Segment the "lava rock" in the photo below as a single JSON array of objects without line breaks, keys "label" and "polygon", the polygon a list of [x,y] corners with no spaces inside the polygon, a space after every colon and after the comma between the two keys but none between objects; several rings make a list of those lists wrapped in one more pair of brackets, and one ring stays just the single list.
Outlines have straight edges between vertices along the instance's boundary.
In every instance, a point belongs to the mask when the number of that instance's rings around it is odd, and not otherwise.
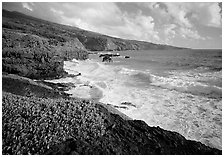
[{"label": "lava rock", "polygon": [[22,155],[29,154],[49,154],[72,155],[76,154],[83,155],[110,155],[114,154],[125,155],[195,155],[218,155],[222,154],[221,150],[209,147],[199,142],[188,140],[178,133],[165,130],[159,127],[151,127],[141,120],[129,120],[111,112],[108,108],[101,104],[92,102],[88,100],[75,99],[71,98],[41,98],[34,96],[30,97],[11,94],[3,91],[2,108],[2,126],[3,138],[2,153],[13,155],[18,154]]}]

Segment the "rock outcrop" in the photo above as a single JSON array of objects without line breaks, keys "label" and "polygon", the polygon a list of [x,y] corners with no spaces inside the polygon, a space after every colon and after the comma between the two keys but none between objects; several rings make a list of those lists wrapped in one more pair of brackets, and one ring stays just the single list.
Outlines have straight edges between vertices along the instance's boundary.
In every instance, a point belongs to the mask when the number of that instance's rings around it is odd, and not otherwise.
[{"label": "rock outcrop", "polygon": [[67,31],[60,29],[56,29],[53,23],[48,22],[18,13],[3,10],[3,17],[2,52],[2,64],[3,72],[11,73],[26,77],[38,79],[54,78],[63,77],[66,73],[63,69],[63,62],[66,60],[70,60],[74,58],[83,60],[88,58],[88,52],[79,40],[71,34],[70,38],[66,36]]},{"label": "rock outcrop", "polygon": [[93,32],[87,31],[74,27],[67,26],[54,23],[29,16],[23,14],[18,12],[12,12],[4,10],[2,12],[3,19],[2,22],[3,34],[2,38],[3,44],[2,48],[3,54],[3,71],[6,72],[37,79],[44,78],[55,78],[64,76],[66,74],[63,69],[63,60],[80,59],[88,59],[88,51],[110,51],[133,50],[160,49],[177,49],[177,47],[162,45],[139,41],[131,40],[126,40],[112,37]]},{"label": "rock outcrop", "polygon": [[[16,12],[2,11],[3,19],[2,25],[3,29],[2,44],[2,66],[3,70],[2,85],[3,92],[2,105],[2,154],[64,154],[144,154],[222,154],[220,150],[208,147],[199,142],[187,140],[178,133],[165,130],[158,127],[150,127],[145,122],[137,120],[132,120],[109,105],[99,103],[95,103],[91,101],[71,98],[62,91],[56,89],[58,86],[66,88],[68,86],[61,84],[54,85],[41,81],[41,79],[61,77],[67,74],[63,69],[63,61],[74,59],[86,59],[88,56],[88,50],[94,51],[115,50],[166,49],[175,47],[131,40],[125,40],[87,31],[74,27],[66,26],[42,20]],[[126,102],[123,105],[129,106],[134,105]],[[40,79],[39,81],[35,81],[31,79]]]},{"label": "rock outcrop", "polygon": [[63,65],[64,65],[63,61],[70,60],[74,58],[79,59],[85,59],[89,56],[86,50],[78,49],[72,44],[76,41],[71,41],[63,43],[63,45],[58,45],[52,44],[50,39],[45,38],[35,35],[18,32],[13,30],[3,29],[2,62],[3,73],[4,72],[16,74],[30,78],[41,79],[62,77],[67,73],[63,69]]},{"label": "rock outcrop", "polygon": [[3,91],[18,95],[23,96],[29,97],[36,96],[34,97],[49,98],[56,98],[65,97],[69,96],[69,95],[53,87],[55,86],[50,86],[43,81],[44,82],[40,81],[36,82],[31,79],[24,77],[12,74],[3,74],[2,77],[2,89]]}]

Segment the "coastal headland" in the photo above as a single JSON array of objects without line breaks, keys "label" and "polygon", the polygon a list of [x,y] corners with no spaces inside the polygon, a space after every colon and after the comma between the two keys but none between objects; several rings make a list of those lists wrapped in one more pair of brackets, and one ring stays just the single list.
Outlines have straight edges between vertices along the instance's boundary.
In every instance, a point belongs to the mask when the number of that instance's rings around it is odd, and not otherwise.
[{"label": "coastal headland", "polygon": [[[159,127],[152,127],[147,125],[144,121],[132,119],[117,110],[109,104],[98,103],[97,100],[100,96],[100,92],[90,94],[95,100],[75,98],[71,98],[65,91],[72,86],[77,86],[73,84],[54,83],[46,82],[45,80],[68,77],[79,77],[81,74],[71,76],[63,69],[65,61],[74,59],[81,60],[87,59],[90,51],[136,50],[159,49],[178,49],[180,48],[164,45],[159,45],[151,43],[115,38],[73,27],[53,23],[39,19],[16,12],[10,12],[3,9],[2,16],[2,112],[2,154],[18,155],[33,154],[59,154],[63,155],[68,154],[129,154],[162,154],[166,155],[171,154],[200,155],[205,154],[213,154],[220,155],[223,151],[209,147],[197,141],[188,140],[178,133],[166,130]],[[91,88],[89,85],[85,85],[79,88]],[[125,101],[122,105],[133,105]]]}]

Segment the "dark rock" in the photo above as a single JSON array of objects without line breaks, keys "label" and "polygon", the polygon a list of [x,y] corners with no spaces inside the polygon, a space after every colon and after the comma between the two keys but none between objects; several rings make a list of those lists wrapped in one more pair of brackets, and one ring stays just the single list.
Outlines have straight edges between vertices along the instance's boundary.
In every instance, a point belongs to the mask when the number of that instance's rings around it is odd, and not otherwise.
[{"label": "dark rock", "polygon": [[[114,38],[96,33],[83,30],[78,28],[61,25],[39,19],[16,12],[11,12],[3,10],[2,14],[3,18],[2,26],[3,30],[2,35],[2,69],[3,73],[2,84],[3,95],[2,104],[2,154],[76,154],[110,154],[129,155],[140,154],[173,155],[177,154],[182,155],[221,155],[223,151],[213,148],[211,148],[199,142],[188,140],[178,133],[165,130],[159,127],[150,127],[145,122],[138,120],[130,120],[115,109],[111,109],[109,105],[104,105],[100,103],[94,103],[88,100],[81,100],[70,98],[63,92],[57,90],[58,87],[66,88],[71,85],[63,84],[46,85],[40,82],[36,82],[25,77],[40,79],[61,77],[66,75],[63,69],[63,61],[73,59],[86,59],[88,56],[88,50],[94,51],[131,50],[164,49],[176,49],[176,47],[155,44],[146,42]],[[130,106],[135,106],[132,104],[124,101],[123,105]],[[11,73],[21,75],[8,75],[5,73]]]},{"label": "dark rock", "polygon": [[[199,142],[187,140],[182,136],[178,133],[164,130],[159,127],[152,127],[148,126],[145,122],[138,120],[124,120],[119,116],[115,114],[111,114],[101,106],[100,110],[105,116],[104,124],[106,127],[106,132],[102,136],[95,140],[87,144],[86,143],[80,146],[73,144],[77,148],[72,149],[78,154],[107,154],[132,155],[136,154],[147,155],[151,154],[152,155],[209,155],[213,154],[220,155],[221,151],[204,145]],[[85,152],[79,150],[79,147],[88,147]],[[49,150],[48,154],[54,154],[54,151]],[[60,145],[53,149],[57,150],[56,148],[62,147]],[[67,143],[65,142],[61,145],[65,145]],[[75,139],[72,143],[76,143]],[[71,154],[72,150],[68,153]],[[60,154],[64,154],[63,152]]]},{"label": "dark rock", "polygon": [[55,83],[44,81],[37,81],[44,84],[50,87],[51,87],[56,90],[63,91],[67,91],[71,89],[72,88],[76,87],[77,86],[73,83]]},{"label": "dark rock", "polygon": [[[117,50],[121,51],[126,50],[165,49],[175,49],[178,47],[174,47],[165,45],[159,45],[151,43],[139,41],[119,39],[92,32],[86,31],[75,27],[71,27],[49,22],[19,13],[3,10],[2,14],[3,18],[2,25],[3,30],[2,35],[2,67],[4,72],[12,73],[31,78],[39,79],[54,78],[58,78],[63,77],[66,73],[63,69],[63,61],[74,59],[88,59],[88,50],[93,51],[113,51]],[[111,57],[119,56],[113,53]]]},{"label": "dark rock", "polygon": [[69,74],[64,77],[74,77],[81,76],[81,73],[77,73],[79,74]]},{"label": "dark rock", "polygon": [[113,57],[117,57],[121,55],[118,53],[103,53],[105,54],[100,54],[99,57],[106,57],[104,56]]},{"label": "dark rock", "polygon": [[[178,133],[165,130],[159,127],[151,127],[141,120],[130,120],[114,109],[110,108],[110,105],[98,103],[93,103],[88,100],[79,100],[61,96],[58,92],[54,92],[50,89],[29,79],[13,75],[3,75],[3,98],[2,102],[3,110],[2,126],[3,138],[3,154],[62,154],[60,155],[73,154],[93,154],[97,155],[101,154],[138,155],[212,155],[219,155],[223,154],[220,150],[206,146],[199,142],[188,140]],[[60,86],[66,86],[64,83]],[[5,91],[10,92],[5,94]],[[14,95],[15,93],[21,96]]]},{"label": "dark rock", "polygon": [[113,62],[112,58],[109,56],[107,55],[106,54],[103,58],[102,62]]},{"label": "dark rock", "polygon": [[124,109],[128,109],[128,107],[124,106],[119,106],[115,105],[112,107]]},{"label": "dark rock", "polygon": [[131,106],[136,108],[136,105],[135,105],[130,102],[122,102],[121,105]]},{"label": "dark rock", "polygon": [[38,79],[54,78],[58,78],[63,76],[67,74],[63,69],[63,60],[70,60],[74,58],[79,59],[86,59],[88,55],[87,51],[82,50],[78,50],[73,46],[69,46],[73,42],[67,42],[64,47],[62,46],[53,46],[49,44],[49,40],[36,36],[32,35],[28,35],[7,30],[4,29],[3,32],[4,37],[2,42],[5,43],[3,47],[2,61],[3,71],[6,72],[20,75],[21,76]]},{"label": "dark rock", "polygon": [[126,56],[123,58],[130,58],[130,56]]},{"label": "dark rock", "polygon": [[18,95],[25,96],[29,96],[31,95],[39,97],[48,98],[53,98],[66,97],[69,95],[65,93],[54,89],[58,88],[50,88],[53,86],[48,86],[50,85],[44,82],[41,83],[41,82],[38,83],[33,81],[33,80],[23,77],[11,74],[3,74],[2,77],[2,90],[6,92],[12,93]]}]

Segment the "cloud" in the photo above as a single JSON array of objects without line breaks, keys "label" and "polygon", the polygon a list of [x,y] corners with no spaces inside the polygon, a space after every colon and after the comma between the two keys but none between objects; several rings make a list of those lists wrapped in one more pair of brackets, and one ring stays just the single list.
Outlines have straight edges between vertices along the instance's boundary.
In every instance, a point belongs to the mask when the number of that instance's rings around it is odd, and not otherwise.
[{"label": "cloud", "polygon": [[[64,11],[65,9],[66,11],[63,17],[65,17],[69,19],[77,19],[77,18],[87,22],[91,24],[98,25],[110,25],[112,26],[121,24],[121,20],[120,18],[121,12],[118,8],[114,3],[64,3],[62,6]],[[62,7],[58,5],[56,9],[60,9]]]},{"label": "cloud", "polygon": [[22,2],[22,5],[24,8],[30,10],[28,11],[33,11],[32,7],[33,3],[28,3],[24,2],[23,4]]},{"label": "cloud", "polygon": [[208,3],[200,6],[201,8],[200,7],[201,12],[197,14],[196,19],[200,21],[200,23],[208,26],[215,27],[221,27],[221,9],[219,5],[217,4],[219,3]]},{"label": "cloud", "polygon": [[171,36],[173,38],[174,37],[176,33],[174,29],[177,27],[175,24],[171,24],[163,26],[165,27],[164,30],[164,34],[167,36]]},{"label": "cloud", "polygon": [[188,27],[188,28],[192,27],[192,24],[187,16],[187,14],[189,11],[187,7],[186,8],[186,3],[165,3],[165,4],[167,7],[167,13],[171,16],[173,17],[175,23],[176,23],[183,27]]},{"label": "cloud", "polygon": [[155,23],[153,17],[149,16],[142,15],[142,13],[140,12],[136,15],[132,16],[128,16],[127,13],[124,17],[123,15],[123,21],[125,21],[123,26],[123,31],[125,31],[127,27],[128,29],[128,34],[134,34],[133,39],[144,40],[149,41],[158,42],[160,39],[158,35],[158,33],[155,29]]},{"label": "cloud", "polygon": [[154,13],[166,18],[170,20],[167,22],[178,24],[179,26],[189,28],[194,27],[195,23],[200,24],[205,26],[214,27],[221,27],[221,8],[219,4],[220,3],[214,2],[215,3],[210,2],[210,3],[206,2],[188,3],[175,3],[168,2],[164,3],[150,3],[148,4],[148,8],[152,10]]},{"label": "cloud", "polygon": [[192,25],[190,21],[187,17],[186,14],[187,16],[188,11],[183,4],[184,3],[173,3],[155,2],[151,2],[153,3],[148,3],[148,5],[144,5],[144,6],[149,8],[154,16],[157,17],[158,17],[158,19],[162,18],[162,22],[165,23],[174,23],[179,25],[183,27],[192,27]]},{"label": "cloud", "polygon": [[197,30],[193,30],[188,28],[180,28],[179,30],[179,34],[184,38],[196,39],[199,40],[197,39],[204,40],[207,38],[202,37],[199,35]]},{"label": "cloud", "polygon": [[165,24],[163,28],[164,38],[164,43],[168,43],[166,44],[171,43],[172,43],[172,39],[175,38],[176,34],[177,34],[175,29],[177,28],[177,25],[173,24],[166,24],[166,26]]},{"label": "cloud", "polygon": [[201,3],[203,2],[197,3],[165,3],[159,2],[161,3],[147,3],[149,4],[144,6],[149,8],[155,19],[162,19],[159,21],[161,26],[162,25],[161,29],[163,29],[166,40],[170,40],[174,37],[179,36],[185,39],[205,40],[210,38],[201,36],[199,32],[202,27],[213,27],[221,29],[221,9],[220,4],[216,3],[206,3],[208,2]]},{"label": "cloud", "polygon": [[127,12],[120,10],[115,3],[54,3],[54,5],[49,6],[49,11],[51,12],[49,15],[53,14],[52,18],[57,17],[57,21],[62,24],[66,24],[93,31],[112,36],[130,39],[150,41],[153,42],[158,42],[160,39],[158,33],[155,29],[155,23],[153,17],[149,16],[143,15],[141,11],[136,14],[128,14]]},{"label": "cloud", "polygon": [[165,42],[169,43],[173,43],[170,41],[177,36],[179,36],[185,39],[191,39],[200,40],[204,40],[209,39],[204,37],[203,37],[199,35],[198,31],[194,29],[185,27],[179,27],[175,24],[167,24],[169,25],[164,25],[164,32],[165,38]]},{"label": "cloud", "polygon": [[89,3],[77,2],[73,3],[63,2],[46,3],[33,2],[35,3],[25,2],[19,3],[3,3],[3,7],[12,10],[19,11],[32,16],[54,22],[67,25],[74,26],[84,29],[116,37],[128,39],[141,40],[158,43],[172,43],[172,41],[182,43],[192,42],[192,40],[206,40],[210,37],[217,38],[215,37],[221,30],[221,12],[220,3],[209,3],[205,2],[189,3],[167,3],[163,2],[125,3],[114,3],[110,2],[106,3],[99,2]]}]

